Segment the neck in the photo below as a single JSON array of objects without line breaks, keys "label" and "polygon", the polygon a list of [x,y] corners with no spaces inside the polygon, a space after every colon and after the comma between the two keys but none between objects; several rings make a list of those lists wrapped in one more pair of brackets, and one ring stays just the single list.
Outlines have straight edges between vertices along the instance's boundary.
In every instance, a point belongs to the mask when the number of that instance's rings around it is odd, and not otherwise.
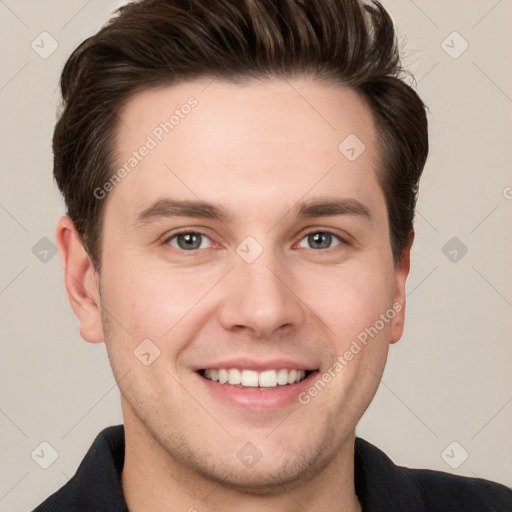
[{"label": "neck", "polygon": [[307,481],[294,482],[280,488],[258,492],[243,490],[209,479],[189,466],[183,461],[176,460],[150,435],[143,424],[134,416],[124,415],[125,435],[126,442],[124,467],[122,472],[121,481],[126,502],[130,512],[142,512],[149,510],[156,512],[186,511],[191,512],[218,512],[225,511],[227,502],[231,509],[272,512],[294,512],[301,510],[316,512],[327,510],[339,512],[361,512],[361,507],[355,493],[354,482],[354,448],[355,434],[348,439],[336,457],[317,474],[310,476]]}]

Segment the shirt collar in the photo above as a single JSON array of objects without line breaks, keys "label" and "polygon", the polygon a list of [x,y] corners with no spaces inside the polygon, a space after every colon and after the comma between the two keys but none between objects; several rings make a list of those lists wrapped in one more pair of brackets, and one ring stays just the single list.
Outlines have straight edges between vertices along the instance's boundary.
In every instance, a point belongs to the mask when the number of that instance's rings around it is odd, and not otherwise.
[{"label": "shirt collar", "polygon": [[426,511],[424,504],[417,487],[410,477],[408,471],[396,465],[380,450],[363,439],[356,437],[354,454],[354,467],[355,489],[364,512],[409,512],[413,510],[417,512]]}]

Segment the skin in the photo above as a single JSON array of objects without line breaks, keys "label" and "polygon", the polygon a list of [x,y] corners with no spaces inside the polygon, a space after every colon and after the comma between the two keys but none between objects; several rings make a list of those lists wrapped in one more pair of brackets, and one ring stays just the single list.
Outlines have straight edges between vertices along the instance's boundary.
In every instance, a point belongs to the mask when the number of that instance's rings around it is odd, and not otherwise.
[{"label": "skin", "polygon": [[[120,113],[117,154],[120,167],[164,119],[193,95],[199,103],[106,197],[101,276],[95,272],[70,219],[64,216],[58,223],[57,236],[69,299],[79,321],[81,337],[92,343],[105,342],[121,395],[126,437],[126,459],[121,481],[130,511],[222,511],[228,506],[253,511],[352,511],[361,510],[355,493],[353,467],[355,427],[377,390],[390,345],[403,335],[404,308],[305,406],[296,401],[276,410],[241,407],[210,393],[193,368],[237,357],[258,360],[283,357],[303,362],[324,373],[357,336],[397,302],[405,306],[405,284],[409,269],[409,246],[398,263],[393,262],[385,200],[375,174],[380,165],[374,121],[367,106],[352,90],[307,79],[275,79],[241,85],[203,79],[136,94]],[[161,218],[136,226],[137,215],[159,198],[216,202],[235,214],[224,220],[188,217]],[[293,208],[301,201],[333,197],[360,201],[370,210],[371,220],[361,215],[335,215],[298,219]],[[181,251],[173,234],[180,229],[206,234],[200,249]],[[337,148],[350,133],[363,141],[367,149],[352,163]],[[148,367],[133,355],[136,348],[147,337],[160,349],[160,356]],[[248,235],[254,238],[264,251],[253,263],[247,263],[235,250]],[[252,468],[241,463],[236,453],[249,441],[263,454]],[[336,234],[325,249],[310,244],[307,235],[328,229]]]}]

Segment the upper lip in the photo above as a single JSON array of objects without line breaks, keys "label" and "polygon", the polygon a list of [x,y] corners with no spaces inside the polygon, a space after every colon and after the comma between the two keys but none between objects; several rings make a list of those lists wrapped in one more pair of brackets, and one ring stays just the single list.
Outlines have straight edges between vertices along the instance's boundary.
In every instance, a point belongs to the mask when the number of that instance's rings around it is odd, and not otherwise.
[{"label": "upper lip", "polygon": [[256,360],[253,358],[239,358],[218,362],[210,362],[204,365],[196,366],[192,367],[194,371],[198,371],[206,369],[229,369],[234,368],[242,370],[252,370],[261,372],[262,371],[274,369],[303,370],[308,371],[316,370],[318,368],[312,365],[288,359]]}]

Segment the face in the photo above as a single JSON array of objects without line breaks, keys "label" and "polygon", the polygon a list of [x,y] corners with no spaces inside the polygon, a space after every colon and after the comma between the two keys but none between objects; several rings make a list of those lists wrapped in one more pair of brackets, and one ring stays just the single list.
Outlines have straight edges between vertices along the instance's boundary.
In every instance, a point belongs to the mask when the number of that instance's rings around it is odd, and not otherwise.
[{"label": "face", "polygon": [[313,81],[276,79],[242,85],[205,81],[191,82],[138,94],[123,108],[117,140],[119,182],[106,186],[104,229],[100,284],[101,309],[80,331],[90,341],[104,341],[121,393],[126,427],[151,435],[160,451],[182,467],[227,485],[255,489],[297,481],[328,467],[352,438],[357,423],[374,395],[385,364],[389,343],[398,340],[402,332],[404,291],[409,259],[394,267],[384,195],[376,179],[380,163],[376,142],[377,132],[368,108],[353,91]]}]

